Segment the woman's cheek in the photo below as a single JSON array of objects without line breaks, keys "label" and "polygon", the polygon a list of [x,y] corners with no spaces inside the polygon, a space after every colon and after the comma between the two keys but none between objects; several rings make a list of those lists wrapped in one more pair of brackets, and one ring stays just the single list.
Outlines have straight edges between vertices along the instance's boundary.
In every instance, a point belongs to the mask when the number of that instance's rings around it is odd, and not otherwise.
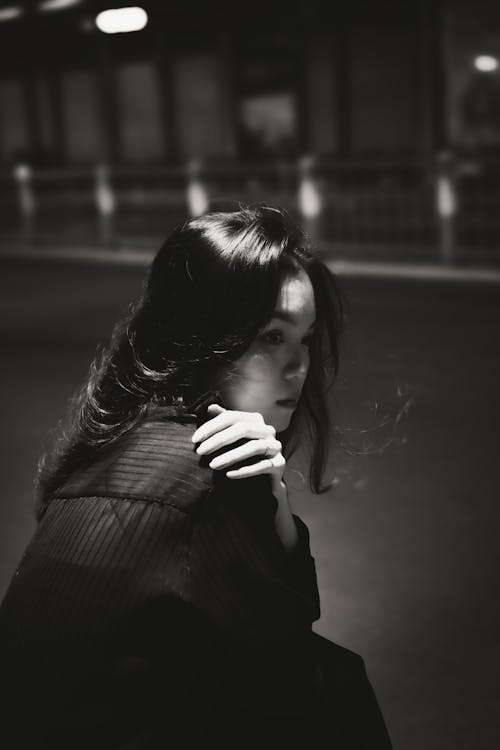
[{"label": "woman's cheek", "polygon": [[258,382],[262,382],[268,379],[270,371],[272,371],[272,358],[267,353],[261,352],[256,352],[249,355],[247,360],[245,363],[244,372],[249,379]]}]

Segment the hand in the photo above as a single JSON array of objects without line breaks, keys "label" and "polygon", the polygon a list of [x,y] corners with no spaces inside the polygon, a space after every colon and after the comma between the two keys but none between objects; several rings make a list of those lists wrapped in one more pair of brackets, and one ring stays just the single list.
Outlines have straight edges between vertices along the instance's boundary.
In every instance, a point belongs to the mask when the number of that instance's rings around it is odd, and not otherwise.
[{"label": "hand", "polygon": [[214,469],[219,470],[253,456],[265,455],[262,461],[225,472],[228,478],[236,479],[265,474],[270,474],[273,491],[282,486],[286,460],[282,454],[282,443],[275,438],[276,430],[272,425],[267,425],[260,413],[228,410],[217,404],[210,404],[208,410],[215,415],[196,430],[192,437],[193,442],[201,442],[196,452],[200,455],[205,455],[242,439],[247,439],[245,443],[216,457],[210,461],[209,466]]}]

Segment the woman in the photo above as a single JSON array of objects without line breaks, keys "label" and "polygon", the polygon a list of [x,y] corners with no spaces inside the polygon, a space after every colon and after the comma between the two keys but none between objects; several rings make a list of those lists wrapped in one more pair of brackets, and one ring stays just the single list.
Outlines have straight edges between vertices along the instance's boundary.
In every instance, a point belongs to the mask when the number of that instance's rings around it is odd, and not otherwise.
[{"label": "woman", "polygon": [[287,459],[300,442],[309,437],[311,489],[319,494],[327,456],[330,423],[325,399],[338,369],[342,308],[334,276],[306,245],[305,238],[278,208],[259,207],[206,215],[188,222],[170,234],[152,263],[139,301],[115,328],[111,343],[73,402],[67,421],[38,465],[36,514],[39,525],[23,556],[0,610],[0,672],[7,701],[1,730],[15,737],[8,747],[106,749],[217,748],[391,748],[390,742],[361,657],[313,633],[311,626],[320,616],[318,591],[307,526],[291,511],[284,474]]}]

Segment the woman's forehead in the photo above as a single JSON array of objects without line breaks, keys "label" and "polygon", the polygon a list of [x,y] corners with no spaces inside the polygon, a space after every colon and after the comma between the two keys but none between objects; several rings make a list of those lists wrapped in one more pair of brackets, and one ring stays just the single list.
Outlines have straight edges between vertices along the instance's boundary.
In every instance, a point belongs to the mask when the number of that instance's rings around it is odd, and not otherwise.
[{"label": "woman's forehead", "polygon": [[311,319],[307,322],[313,322],[316,314],[314,291],[311,281],[306,273],[303,271],[295,276],[285,278],[281,285],[273,317],[277,317],[297,323],[302,322],[306,319]]}]

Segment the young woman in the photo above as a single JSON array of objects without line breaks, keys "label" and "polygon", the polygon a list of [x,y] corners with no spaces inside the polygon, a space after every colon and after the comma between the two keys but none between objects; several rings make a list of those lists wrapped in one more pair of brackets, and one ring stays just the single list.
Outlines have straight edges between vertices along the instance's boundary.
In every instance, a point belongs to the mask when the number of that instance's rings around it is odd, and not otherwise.
[{"label": "young woman", "polygon": [[320,615],[316,576],[307,527],[291,510],[285,478],[286,461],[300,443],[310,452],[310,488],[319,494],[331,435],[327,395],[338,369],[343,310],[335,277],[307,245],[304,236],[279,209],[254,206],[231,213],[213,213],[187,222],[168,236],[149,269],[141,297],[115,328],[110,345],[97,360],[40,465],[37,480],[37,529],[20,562],[0,610],[0,677],[6,698],[0,730],[14,748],[157,750],[164,748],[282,748],[389,749],[391,744],[361,657],[313,633],[312,624]]}]

